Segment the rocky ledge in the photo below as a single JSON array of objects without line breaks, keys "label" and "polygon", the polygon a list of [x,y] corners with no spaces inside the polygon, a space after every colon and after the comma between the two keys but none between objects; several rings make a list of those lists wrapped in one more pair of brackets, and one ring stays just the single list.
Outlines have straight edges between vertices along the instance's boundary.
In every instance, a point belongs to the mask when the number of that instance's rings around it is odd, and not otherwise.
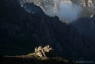
[{"label": "rocky ledge", "polygon": [[34,53],[29,53],[28,55],[14,56],[7,56],[1,57],[0,56],[1,60],[0,64],[77,64],[73,61],[67,60],[60,57],[59,58],[58,54],[48,45],[44,47],[40,46],[37,48],[36,46],[35,51]]}]

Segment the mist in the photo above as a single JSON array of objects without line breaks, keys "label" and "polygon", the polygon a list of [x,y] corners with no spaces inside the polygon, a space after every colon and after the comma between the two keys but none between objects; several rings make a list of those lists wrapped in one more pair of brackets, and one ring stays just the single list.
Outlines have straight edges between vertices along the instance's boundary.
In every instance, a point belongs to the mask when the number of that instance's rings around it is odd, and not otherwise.
[{"label": "mist", "polygon": [[52,16],[55,17],[53,16],[58,16],[59,18],[62,22],[67,22],[65,23],[71,22],[75,20],[79,17],[80,14],[82,9],[81,6],[77,5],[73,3],[69,0],[35,0],[37,1],[33,0],[35,1],[31,0],[20,0],[21,2],[21,4],[26,2],[29,3],[33,3],[38,6],[43,10],[46,15]]}]

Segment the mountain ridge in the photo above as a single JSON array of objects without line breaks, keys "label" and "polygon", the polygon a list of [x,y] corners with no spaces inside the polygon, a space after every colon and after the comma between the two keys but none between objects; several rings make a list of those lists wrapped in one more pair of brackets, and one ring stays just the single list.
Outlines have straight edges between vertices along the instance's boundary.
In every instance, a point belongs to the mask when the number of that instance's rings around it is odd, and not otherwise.
[{"label": "mountain ridge", "polygon": [[[61,2],[66,2],[62,4],[66,4],[66,3],[70,5],[70,4],[74,4],[72,8],[74,8],[74,6],[80,7],[81,8],[80,15],[79,17],[90,17],[92,15],[95,14],[94,10],[95,11],[95,1],[94,0],[77,0],[77,1],[76,0],[59,0],[57,1],[57,0],[44,0],[43,2],[42,0],[18,0],[23,8],[23,6],[25,3],[34,3],[35,5],[39,6],[46,14],[49,15],[49,13],[47,13],[47,11],[51,7],[51,8],[55,8],[55,10],[57,9],[57,10],[60,10],[60,8],[59,8],[59,4],[61,4]],[[55,12],[56,13],[55,11],[52,13],[50,12],[52,14]],[[56,3],[59,3],[59,4]],[[72,6],[72,5],[71,6]],[[63,6],[64,7],[64,6]],[[31,9],[30,9],[31,10]],[[68,9],[67,10],[68,10]],[[48,11],[49,12],[49,11]],[[60,12],[60,11],[59,11]],[[86,12],[85,12],[86,11]],[[50,15],[51,16],[51,15]],[[62,21],[62,20],[61,21]]]}]

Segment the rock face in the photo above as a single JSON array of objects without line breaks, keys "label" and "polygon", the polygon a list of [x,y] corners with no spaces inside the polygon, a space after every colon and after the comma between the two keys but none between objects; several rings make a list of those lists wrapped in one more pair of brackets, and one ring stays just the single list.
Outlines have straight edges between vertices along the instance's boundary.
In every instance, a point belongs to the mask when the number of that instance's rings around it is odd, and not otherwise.
[{"label": "rock face", "polygon": [[[38,11],[34,14],[30,14],[21,7],[17,1],[18,0],[11,1],[13,0],[1,0],[0,3],[0,8],[3,8],[1,9],[0,10],[0,54],[5,54],[7,53],[12,54],[17,53],[16,50],[20,50],[21,52],[25,53],[24,50],[28,50],[28,53],[36,47],[40,45],[42,46],[49,45],[53,47],[53,49],[57,50],[62,55],[67,58],[75,60],[95,60],[94,56],[95,54],[95,41],[93,40],[92,40],[86,36],[82,35],[79,34],[77,28],[73,27],[72,25],[68,25],[60,21],[59,21],[58,17],[50,17],[45,15],[43,11]],[[37,6],[34,5],[34,4],[30,4],[37,10],[37,9],[42,10]],[[17,49],[14,49],[15,48]],[[13,51],[15,52],[12,52]],[[19,51],[18,52],[19,54]]]},{"label": "rock face", "polygon": [[[40,0],[18,0],[18,1],[22,2],[20,3],[23,8],[25,6],[22,6],[26,3],[33,3],[41,8],[44,12],[48,10],[49,6],[52,6],[54,8],[60,4],[60,3],[56,5],[56,3],[64,1],[70,3],[71,2],[77,5],[82,7],[82,12],[83,10],[82,15],[83,16],[87,16],[88,15],[89,16],[94,13],[95,14],[94,10],[95,12],[95,0],[57,0],[59,1],[55,0],[42,0],[44,1]],[[60,10],[60,8],[56,8],[59,10]],[[87,14],[88,13],[90,14]]]},{"label": "rock face", "polygon": [[[81,11],[78,17],[80,18],[74,22],[71,22],[73,26],[74,26],[78,29],[80,33],[88,36],[91,38],[95,39],[95,34],[94,36],[95,28],[94,27],[95,23],[93,19],[94,17],[95,19],[94,13],[95,15],[95,0],[58,0],[59,2],[66,1],[69,3],[70,2],[72,2],[77,5],[81,7],[82,10]],[[52,5],[52,7],[56,8],[58,12],[59,11],[60,13],[59,9],[60,11],[60,6],[58,9],[58,6],[57,6],[55,1],[57,0],[42,0],[44,1],[38,0],[18,0],[23,2],[22,3],[21,5],[25,5],[22,7],[26,8],[24,9],[29,11],[30,10],[34,11],[33,10],[32,8],[34,7],[30,6],[29,5],[28,3],[34,2],[33,3],[38,6],[42,9],[43,9],[44,12],[47,11],[47,10],[50,6],[48,5]],[[70,22],[68,21],[62,21],[68,23]],[[26,3],[27,2],[27,5]],[[60,19],[60,16],[59,17]]]},{"label": "rock face", "polygon": [[83,5],[81,6],[86,7],[94,9],[95,7],[95,1],[93,0],[81,0],[75,1],[77,0],[71,0],[73,3]]},{"label": "rock face", "polygon": [[36,46],[34,54],[42,58],[51,57],[56,57],[57,56],[57,52],[56,52],[48,45],[42,48],[40,45],[38,48]]},{"label": "rock face", "polygon": [[80,3],[82,6],[87,7],[94,9],[95,7],[95,1],[93,0],[81,0]]}]

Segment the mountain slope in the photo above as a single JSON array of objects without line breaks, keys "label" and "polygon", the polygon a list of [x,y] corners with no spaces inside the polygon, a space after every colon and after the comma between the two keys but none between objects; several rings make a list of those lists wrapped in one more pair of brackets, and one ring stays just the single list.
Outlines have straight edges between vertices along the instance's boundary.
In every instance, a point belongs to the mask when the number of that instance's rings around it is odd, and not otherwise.
[{"label": "mountain slope", "polygon": [[[30,14],[21,7],[20,7],[19,3],[15,0],[14,1],[10,0],[1,0],[0,5],[0,37],[0,42],[1,46],[0,50],[0,54],[9,55],[13,55],[26,54],[32,51],[33,51],[33,49],[39,45],[43,46],[47,45],[51,45],[56,51],[60,52],[61,55],[63,55],[63,57],[68,58],[74,60],[95,60],[94,56],[95,50],[95,41],[93,40],[92,40],[86,36],[82,35],[79,34],[77,28],[76,28],[71,25],[69,25],[60,21],[59,21],[58,17],[50,17],[46,15],[45,14],[38,6],[35,6],[32,2],[31,7],[32,5],[35,10],[40,10],[35,13],[31,14]],[[16,47],[15,49],[11,49],[15,47]],[[9,47],[12,46],[14,47]],[[12,51],[14,50],[14,52]],[[25,49],[25,53],[24,51]],[[2,47],[3,46],[5,47]]]},{"label": "mountain slope", "polygon": [[79,32],[79,33],[84,34],[90,37],[90,38],[95,40],[95,34],[94,36],[95,30],[95,16],[91,17],[93,18],[86,17],[80,18],[77,20],[75,21],[77,22],[73,22],[72,25],[78,28]]}]

